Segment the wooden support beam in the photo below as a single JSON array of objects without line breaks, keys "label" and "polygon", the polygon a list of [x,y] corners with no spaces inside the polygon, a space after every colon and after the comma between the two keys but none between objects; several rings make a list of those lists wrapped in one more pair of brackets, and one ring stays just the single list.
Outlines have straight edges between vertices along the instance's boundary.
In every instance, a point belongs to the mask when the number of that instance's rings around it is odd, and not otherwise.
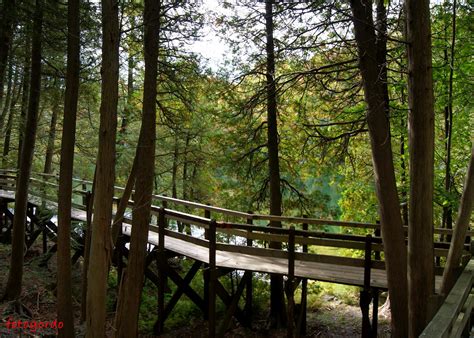
[{"label": "wooden support beam", "polygon": [[[300,310],[298,314],[296,329],[296,336],[298,337],[306,335],[306,328],[307,306],[307,278],[302,278],[301,282],[302,288],[301,295]],[[302,250],[303,254],[308,252],[308,246],[303,243]],[[304,231],[308,231],[308,223],[303,223],[302,227]],[[308,217],[307,215],[303,215],[304,219]]]},{"label": "wooden support beam", "polygon": [[230,321],[232,317],[236,312],[238,308],[238,303],[241,297],[246,286],[248,280],[251,279],[251,272],[246,270],[229,305],[224,316],[224,318],[220,325],[219,330],[218,336],[224,336],[224,335],[228,328]]},{"label": "wooden support beam", "polygon": [[163,317],[165,306],[165,293],[166,279],[167,259],[165,253],[165,234],[166,223],[165,216],[165,208],[161,207],[159,212],[158,223],[159,231],[158,238],[159,236],[158,247],[157,263],[158,271],[158,277],[159,281],[158,288],[158,323],[157,327],[155,327],[157,334],[163,333],[164,325],[164,321]]},{"label": "wooden support beam", "polygon": [[[376,222],[379,226],[379,228],[374,229],[374,236],[380,238],[381,236],[381,234],[380,221],[377,220]],[[374,256],[375,260],[381,260],[381,252],[379,250],[375,250]]]},{"label": "wooden support beam", "polygon": [[372,337],[377,337],[378,325],[378,316],[379,296],[379,289],[377,288],[372,288],[373,307],[372,318]]},{"label": "wooden support beam", "polygon": [[211,220],[209,227],[209,271],[208,294],[208,323],[209,327],[208,338],[214,338],[216,333],[216,293],[216,283],[217,279],[216,268],[216,220]]},{"label": "wooden support beam", "polygon": [[[225,306],[228,307],[231,305],[233,297],[226,291],[225,287],[221,284],[219,280],[216,280],[216,292],[217,296],[221,299]],[[243,325],[245,324],[246,320],[246,315],[238,306],[235,311],[234,315],[239,322]]]},{"label": "wooden support beam", "polygon": [[76,250],[71,258],[71,262],[72,264],[70,265],[74,266],[79,258],[82,256],[83,256],[83,250],[80,248]]},{"label": "wooden support beam", "polygon": [[203,312],[207,310],[206,309],[205,304],[203,300],[188,284],[184,283],[182,277],[173,269],[167,266],[166,269],[166,273],[169,278],[170,279],[179,287],[183,288],[183,290],[184,294],[200,308]]},{"label": "wooden support beam", "polygon": [[43,231],[40,227],[39,229],[35,230],[32,232],[28,234],[26,234],[25,245],[26,243],[26,250],[30,249],[30,248],[39,236]]},{"label": "wooden support beam", "polygon": [[[206,265],[205,263],[203,272],[204,292],[204,300],[206,308],[206,310],[204,313],[204,319],[208,321],[209,305],[209,271],[207,263]],[[207,220],[211,218],[211,214],[210,210],[204,210],[204,216]],[[209,230],[205,227],[204,234],[204,238],[209,241]]]},{"label": "wooden support beam", "polygon": [[[164,322],[168,317],[176,304],[181,297],[184,293],[184,289],[182,285],[178,285],[177,284],[178,288],[167,303],[162,316],[161,319]],[[182,281],[182,284],[189,285],[202,265],[202,262],[198,261],[195,261],[190,269]],[[200,308],[204,313],[205,309],[202,305],[202,301]]]},{"label": "wooden support beam", "polygon": [[294,287],[295,253],[295,227],[291,226],[289,230],[288,241],[288,291],[287,298],[288,303],[287,320],[287,337],[292,338],[294,331],[294,309],[295,305],[294,300]]},{"label": "wooden support beam", "polygon": [[119,290],[119,288],[121,284],[124,270],[124,266],[123,257],[124,259],[123,251],[125,247],[126,240],[122,233],[122,227],[120,227],[115,250],[116,254],[116,258],[117,278],[117,293]]},{"label": "wooden support beam", "polygon": [[365,243],[364,276],[364,284],[363,289],[360,293],[360,305],[362,313],[362,337],[367,338],[371,337],[372,331],[369,314],[369,308],[371,300],[370,286],[371,264],[371,252],[372,236],[367,234]]},{"label": "wooden support beam", "polygon": [[[249,272],[250,274],[250,278],[248,278],[246,286],[245,307],[244,309],[245,313],[246,320],[245,321],[245,326],[249,328],[251,328],[252,324],[252,309],[253,287],[253,274],[250,270]],[[247,236],[246,244],[249,248],[253,246],[253,242],[250,236]],[[253,221],[251,217],[247,218],[247,224],[253,225]],[[253,230],[249,230],[248,235],[250,235],[252,231]],[[249,211],[248,214],[252,214],[252,211]]]}]

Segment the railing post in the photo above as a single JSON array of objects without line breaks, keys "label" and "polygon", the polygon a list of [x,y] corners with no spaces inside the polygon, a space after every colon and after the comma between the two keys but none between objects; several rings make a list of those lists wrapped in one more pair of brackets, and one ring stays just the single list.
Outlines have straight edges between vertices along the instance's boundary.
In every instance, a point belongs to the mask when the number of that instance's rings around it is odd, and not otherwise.
[{"label": "railing post", "polygon": [[[249,271],[251,277],[247,280],[246,287],[245,313],[246,317],[246,324],[250,329],[252,322],[252,309],[253,287],[253,275],[252,271]],[[247,235],[248,235],[246,243],[247,246],[252,247],[253,243],[253,239],[249,238],[252,232],[252,230],[248,230]],[[252,216],[251,216],[247,218],[247,224],[252,225],[253,221]],[[252,214],[252,211],[248,211],[248,214]]]},{"label": "railing post", "polygon": [[294,322],[294,281],[295,259],[295,227],[292,225],[289,229],[288,238],[288,292],[287,296],[288,300],[288,312],[287,335],[289,338],[293,338]]},{"label": "railing post", "polygon": [[[117,271],[117,292],[119,292],[119,289],[121,284],[123,268],[121,245],[122,238],[122,226],[123,228],[122,222],[123,218],[122,217],[116,226],[118,230],[117,238],[112,238],[116,242],[112,244],[115,246],[114,251],[113,253],[116,261]],[[121,202],[121,198],[118,198],[117,203],[117,209]]]},{"label": "railing post", "polygon": [[[163,209],[167,209],[168,207],[168,202],[165,200],[163,200],[162,203],[162,207]],[[167,220],[166,219],[165,217],[165,228],[169,228],[168,224],[169,225]],[[159,223],[159,219],[157,219],[157,223]],[[166,196],[165,194],[164,196]]]},{"label": "railing post", "polygon": [[158,266],[158,277],[159,281],[158,286],[158,316],[157,327],[155,327],[159,334],[163,333],[164,325],[165,294],[166,281],[166,277],[165,270],[167,262],[166,263],[165,242],[165,231],[166,227],[165,208],[161,207],[159,210],[158,221],[158,256],[157,260]]},{"label": "railing post", "polygon": [[88,272],[88,268],[90,257],[90,249],[91,241],[92,225],[91,227],[92,220],[93,202],[92,193],[89,191],[87,191],[86,196],[86,226],[84,240],[84,256],[82,285],[81,304],[81,312],[80,323],[84,322],[86,318],[86,308],[87,290]]},{"label": "railing post", "polygon": [[[378,226],[379,227],[374,230],[374,236],[377,237],[381,237],[381,227],[379,219],[378,221],[377,219],[376,223]],[[376,250],[375,252],[374,250],[374,256],[375,260],[381,260],[381,255],[380,251]]]},{"label": "railing post", "polygon": [[[300,312],[298,315],[298,321],[296,329],[296,336],[302,336],[306,335],[306,331],[307,301],[307,279],[302,277],[302,286],[301,297]],[[303,243],[302,248],[302,252],[307,254],[308,250],[308,245]],[[302,225],[303,231],[308,231],[308,223],[303,223]],[[302,216],[305,218],[308,218],[307,214]],[[303,237],[307,237],[306,233]]]},{"label": "railing post", "polygon": [[87,209],[87,197],[86,199],[87,194],[87,184],[84,182],[82,182],[82,191],[86,193],[86,194],[82,194],[82,201],[83,207],[84,205]]},{"label": "railing post", "polygon": [[[206,310],[204,314],[204,319],[208,321],[209,305],[208,301],[209,299],[209,266],[205,264],[204,265],[203,275],[204,289],[204,299]],[[212,218],[211,217],[211,213],[208,209],[204,210],[204,217],[208,219]],[[209,241],[209,229],[205,229],[204,232],[204,238]]]},{"label": "railing post", "polygon": [[211,220],[209,224],[209,233],[208,231],[209,239],[209,272],[208,295],[208,308],[209,338],[215,338],[216,320],[216,282],[217,278],[216,259],[216,220]]},{"label": "railing post", "polygon": [[365,246],[364,267],[364,284],[363,289],[360,293],[360,305],[362,313],[362,337],[371,337],[372,332],[369,314],[369,308],[371,300],[370,289],[371,267],[371,249],[372,237],[370,234],[366,236]]}]

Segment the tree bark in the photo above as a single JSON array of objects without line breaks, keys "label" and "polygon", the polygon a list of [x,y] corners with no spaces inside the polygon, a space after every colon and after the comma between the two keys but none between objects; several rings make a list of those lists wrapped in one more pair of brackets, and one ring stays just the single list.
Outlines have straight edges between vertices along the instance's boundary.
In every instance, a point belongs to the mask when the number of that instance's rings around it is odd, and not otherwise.
[{"label": "tree bark", "polygon": [[[454,67],[455,44],[456,38],[456,11],[457,1],[453,0],[452,21],[452,30],[450,52],[449,72],[448,93],[448,101],[445,110],[445,185],[445,189],[447,196],[451,193],[452,178],[451,169],[451,159],[452,137],[453,115],[453,101]],[[443,227],[450,229],[452,229],[452,206],[450,200],[447,206],[443,206]],[[446,60],[449,54],[445,51]],[[450,240],[449,236],[447,240]]]},{"label": "tree bark", "polygon": [[392,154],[391,143],[389,114],[385,88],[388,84],[379,77],[385,66],[381,57],[377,55],[378,49],[372,14],[372,2],[368,0],[351,0],[356,41],[358,46],[359,64],[363,82],[365,99],[368,108],[367,113],[367,120],[371,144],[375,181],[376,192],[379,203],[381,222],[381,234],[383,240],[389,292],[391,300],[392,322],[392,337],[406,337],[408,332],[407,319],[407,267],[405,239],[400,211]]},{"label": "tree bark", "polygon": [[160,28],[160,2],[155,0],[145,0],[144,15],[145,35],[144,39],[145,61],[145,70],[142,123],[139,140],[137,168],[135,202],[133,210],[132,230],[131,234],[129,260],[128,266],[124,273],[123,284],[120,289],[116,318],[116,336],[125,338],[137,336],[138,332],[138,319],[140,300],[144,275],[146,252],[150,219],[151,204],[153,188],[154,171],[156,120],[157,71],[158,63],[158,40]]},{"label": "tree bark", "polygon": [[471,156],[467,172],[462,196],[457,218],[445,267],[441,287],[441,294],[447,296],[454,284],[456,279],[456,274],[460,263],[465,237],[470,224],[470,220],[474,204],[474,145],[471,150]]},{"label": "tree bark", "polygon": [[28,21],[25,25],[25,33],[27,41],[25,43],[24,70],[23,71],[22,93],[21,104],[21,109],[19,117],[18,129],[19,133],[18,140],[17,169],[20,165],[21,151],[23,143],[24,135],[24,127],[28,108],[29,94],[30,94],[29,90],[31,79],[31,64],[30,60],[31,54],[30,50],[31,48],[31,30]]},{"label": "tree bark", "polygon": [[5,130],[5,136],[3,148],[3,153],[2,164],[3,168],[8,167],[8,156],[10,151],[11,135],[12,128],[13,124],[13,119],[15,112],[15,107],[18,100],[21,94],[21,90],[16,86],[18,85],[15,81],[13,91],[17,93],[12,100],[10,104],[7,122]]},{"label": "tree bark", "polygon": [[39,104],[41,84],[41,50],[42,38],[43,4],[43,0],[36,0],[34,19],[31,62],[31,72],[30,91],[27,117],[26,122],[23,146],[21,153],[21,160],[17,179],[15,197],[15,208],[13,224],[12,252],[10,269],[4,299],[9,300],[18,299],[21,294],[22,286],[25,231],[26,217],[28,198],[28,189],[36,137]]},{"label": "tree bark", "polygon": [[13,84],[14,78],[15,76],[15,82],[16,80],[16,73],[14,77],[13,75],[14,70],[13,67],[14,60],[11,57],[10,60],[8,69],[7,90],[7,94],[4,101],[5,101],[1,112],[0,119],[0,133],[2,133],[4,125],[5,125],[5,119],[9,110],[10,103],[12,96]]},{"label": "tree bark", "polygon": [[[277,105],[275,75],[275,58],[273,28],[273,6],[271,1],[266,1],[266,10],[265,14],[266,30],[266,75],[267,97],[267,143],[269,163],[270,212],[271,215],[281,216],[282,212],[281,207],[281,194],[279,160],[277,117]],[[270,327],[275,328],[285,327],[286,323],[286,315],[283,288],[283,278],[279,275],[271,275],[270,313],[269,322]],[[277,249],[281,249],[281,243],[271,242],[270,248]],[[281,222],[270,221],[270,226],[277,227],[281,227]]]},{"label": "tree bark", "polygon": [[13,32],[13,28],[16,17],[16,7],[15,0],[4,0],[3,3],[2,18],[0,26],[0,104],[3,99],[4,81],[5,71],[8,61],[8,60]]},{"label": "tree bark", "polygon": [[[60,337],[75,337],[72,299],[71,258],[70,236],[71,232],[71,206],[74,154],[78,97],[80,60],[80,0],[68,0],[68,38],[66,88],[65,94],[63,127],[61,143],[61,153],[59,182],[58,203],[57,280],[57,307],[58,321],[64,322],[64,327],[58,332]],[[53,110],[53,116],[57,114]],[[51,128],[53,129],[53,118]]]},{"label": "tree bark", "polygon": [[431,44],[431,34],[429,0],[406,0],[409,76],[408,81],[409,121],[410,175],[410,191],[408,239],[409,271],[409,337],[416,337],[420,334],[433,315],[429,300],[434,293],[434,258],[433,235],[433,195],[434,161],[434,105],[432,71]]},{"label": "tree bark", "polygon": [[94,196],[94,202],[90,256],[94,258],[90,260],[88,271],[87,305],[86,322],[87,328],[86,337],[105,337],[107,280],[109,263],[111,256],[111,237],[110,233],[115,174],[116,133],[117,123],[118,84],[119,66],[119,39],[118,2],[111,0],[102,0],[103,43],[102,48],[102,75],[99,146],[97,161],[96,190]]},{"label": "tree bark", "polygon": [[173,198],[177,198],[177,174],[178,170],[179,154],[179,150],[178,137],[177,132],[175,132],[174,139],[173,159],[172,166],[172,196]]},{"label": "tree bark", "polygon": [[[53,103],[49,132],[48,135],[48,141],[47,145],[46,152],[44,167],[44,173],[50,174],[52,171],[52,161],[54,153],[54,145],[56,137],[56,128],[59,105],[57,101]],[[64,131],[64,126],[63,129]]]}]

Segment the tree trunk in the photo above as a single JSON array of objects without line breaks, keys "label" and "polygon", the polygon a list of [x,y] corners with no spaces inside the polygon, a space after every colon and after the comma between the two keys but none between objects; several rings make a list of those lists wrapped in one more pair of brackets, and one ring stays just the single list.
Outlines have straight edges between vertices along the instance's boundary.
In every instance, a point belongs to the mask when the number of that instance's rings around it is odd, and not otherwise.
[{"label": "tree trunk", "polygon": [[[137,154],[135,154],[134,161],[124,190],[119,202],[116,213],[113,220],[112,231],[112,240],[115,249],[120,234],[121,228],[120,228],[122,223],[124,214],[128,205],[128,202],[132,193],[135,183],[137,167],[137,160],[138,162]],[[139,139],[138,144],[141,143]],[[121,276],[118,277],[121,278]]]},{"label": "tree trunk", "polygon": [[15,112],[15,107],[18,100],[21,94],[21,89],[17,88],[17,84],[15,81],[13,90],[16,94],[12,100],[10,105],[9,110],[7,122],[5,130],[5,136],[3,148],[3,153],[2,164],[3,168],[8,167],[8,156],[10,151],[11,135],[12,128],[13,124],[13,119]]},{"label": "tree trunk", "polygon": [[420,334],[433,315],[429,300],[434,293],[434,258],[433,235],[433,195],[434,161],[434,105],[432,75],[431,42],[431,34],[429,0],[406,0],[407,22],[408,56],[409,79],[408,80],[410,172],[410,189],[408,245],[409,261],[409,337],[416,337]]},{"label": "tree trunk", "polygon": [[10,270],[4,297],[5,300],[14,300],[20,297],[22,287],[24,248],[26,216],[28,199],[28,189],[36,137],[39,104],[41,84],[41,48],[42,36],[43,4],[43,0],[36,0],[34,19],[31,64],[31,72],[30,91],[27,118],[20,164],[17,180],[15,198],[15,208],[13,224],[12,252]]},{"label": "tree trunk", "polygon": [[441,288],[441,292],[445,297],[449,293],[455,282],[457,270],[460,263],[465,237],[470,224],[470,219],[474,204],[474,145],[471,150],[471,156],[466,176],[463,192],[456,222],[444,271]]},{"label": "tree trunk", "polygon": [[[67,68],[63,126],[61,144],[61,153],[59,182],[58,203],[57,280],[57,307],[58,321],[64,322],[64,327],[58,332],[60,337],[75,337],[72,299],[71,258],[70,236],[71,232],[71,206],[74,153],[78,96],[80,60],[80,0],[68,0],[68,37]],[[54,108],[53,116],[57,115]],[[51,129],[53,129],[53,117]]]},{"label": "tree trunk", "polygon": [[92,224],[93,202],[94,201],[97,173],[97,166],[94,172],[94,176],[91,191],[87,196],[86,203],[86,210],[87,214],[86,221],[86,228],[84,248],[81,288],[81,308],[80,323],[82,324],[86,320],[87,306],[87,298],[88,276],[88,270],[90,259],[90,253],[92,230]]},{"label": "tree trunk", "polygon": [[[54,145],[56,137],[56,127],[59,105],[56,98],[52,108],[52,112],[49,131],[48,136],[48,140],[45,159],[44,170],[43,172],[49,174],[52,172],[52,161],[54,153]],[[63,128],[63,136],[64,134],[64,126]]]},{"label": "tree trunk", "polygon": [[372,2],[368,0],[351,0],[355,33],[359,56],[359,66],[362,77],[366,104],[368,108],[367,119],[371,143],[376,192],[379,203],[381,222],[381,234],[383,239],[389,292],[391,296],[392,326],[392,337],[406,337],[408,332],[407,319],[407,290],[406,249],[395,176],[390,138],[390,124],[386,92],[384,88],[388,84],[379,77],[385,66],[377,55],[378,46],[372,16]]},{"label": "tree trunk", "polygon": [[[13,65],[14,61],[11,57],[10,60],[8,69],[7,90],[7,96],[6,94],[4,105],[1,112],[0,117],[0,133],[2,133],[4,125],[5,125],[5,119],[9,110],[10,103],[12,96],[13,83],[14,79],[13,72],[14,72]],[[16,73],[15,75],[15,82],[16,80]]]},{"label": "tree trunk", "polygon": [[86,322],[87,328],[86,337],[105,337],[107,280],[109,263],[111,256],[111,236],[110,232],[115,175],[115,165],[118,91],[119,63],[119,41],[118,2],[111,0],[102,0],[103,43],[102,48],[102,66],[101,71],[102,75],[99,146],[97,161],[96,190],[94,196],[94,202],[90,256],[94,258],[90,260],[88,271],[87,304]]},{"label": "tree trunk", "polygon": [[8,155],[10,152],[10,145],[13,123],[13,118],[15,114],[15,107],[21,94],[21,90],[18,86],[18,76],[19,70],[15,74],[15,80],[13,83],[13,99],[11,100],[9,109],[7,123],[5,127],[5,139],[3,143],[3,152],[2,165],[4,169],[9,167],[8,159]]},{"label": "tree trunk", "polygon": [[[453,4],[452,19],[452,31],[450,51],[449,73],[448,94],[448,101],[445,110],[445,188],[445,193],[449,196],[451,192],[452,179],[451,168],[451,153],[453,116],[453,90],[455,43],[456,37],[456,11],[457,1],[454,0]],[[443,227],[450,229],[452,229],[452,209],[451,200],[447,205],[443,206]],[[445,50],[445,57],[448,58],[448,54]],[[448,236],[448,242],[450,239]]]},{"label": "tree trunk", "polygon": [[21,109],[19,117],[18,129],[19,133],[18,140],[17,169],[20,165],[21,151],[23,143],[25,127],[24,126],[28,108],[28,103],[30,94],[29,90],[31,78],[30,60],[31,52],[30,54],[31,42],[31,31],[30,27],[27,22],[25,25],[26,42],[23,74],[22,91],[21,105]]},{"label": "tree trunk", "polygon": [[[266,1],[266,10],[265,14],[266,30],[266,69],[267,101],[267,142],[269,162],[270,215],[281,216],[281,197],[280,180],[279,159],[278,140],[277,117],[277,103],[276,94],[275,71],[274,37],[273,34],[273,6],[271,1]],[[283,289],[283,279],[281,275],[271,275],[270,315],[269,320],[270,327],[275,328],[285,327],[286,323],[286,313]],[[281,249],[281,243],[277,242],[270,242],[270,248],[277,249]],[[277,227],[281,227],[281,222],[270,221],[270,226]]]},{"label": "tree trunk", "polygon": [[[405,137],[404,130],[407,130],[406,118],[403,115],[400,119],[400,127],[401,131],[400,138],[400,156],[401,182],[402,192],[401,190],[402,204],[402,215],[403,225],[408,225],[408,198],[407,175],[405,145]],[[406,104],[406,100],[404,90],[402,87],[401,99],[404,106]]]},{"label": "tree trunk", "polygon": [[[177,193],[177,186],[178,176],[177,178],[179,163],[179,141],[178,134],[175,130],[174,141],[173,161],[172,168],[172,197],[174,198],[178,198]],[[183,222],[179,221],[177,222],[178,232],[183,232],[184,228]]]},{"label": "tree trunk", "polygon": [[191,136],[189,132],[186,132],[185,146],[184,151],[183,167],[182,178],[182,198],[183,200],[187,200],[188,196],[188,152]]},{"label": "tree trunk", "polygon": [[[134,82],[133,71],[135,66],[135,62],[133,57],[131,54],[131,47],[129,47],[128,56],[128,65],[127,88],[127,98],[126,107],[123,112],[120,131],[124,136],[127,132],[130,117],[132,114],[132,101],[134,89]],[[135,27],[132,23],[132,29]]]},{"label": "tree trunk", "polygon": [[120,289],[116,318],[117,337],[127,338],[137,336],[138,332],[138,318],[140,301],[144,275],[146,252],[150,220],[151,202],[153,189],[154,171],[156,120],[157,71],[158,59],[158,42],[160,27],[160,2],[153,0],[145,0],[144,15],[145,35],[144,39],[145,69],[142,123],[138,147],[138,161],[136,181],[135,205],[133,211],[132,230],[130,244],[129,262],[124,274],[123,284]]},{"label": "tree trunk", "polygon": [[15,0],[3,0],[3,7],[0,28],[0,104],[3,99],[4,81],[5,71],[7,65],[9,53],[10,49],[14,23],[16,19],[16,7]]},{"label": "tree trunk", "polygon": [[176,132],[175,131],[174,140],[173,160],[172,167],[172,196],[173,198],[177,198],[177,177],[178,167],[179,155],[178,136]]}]

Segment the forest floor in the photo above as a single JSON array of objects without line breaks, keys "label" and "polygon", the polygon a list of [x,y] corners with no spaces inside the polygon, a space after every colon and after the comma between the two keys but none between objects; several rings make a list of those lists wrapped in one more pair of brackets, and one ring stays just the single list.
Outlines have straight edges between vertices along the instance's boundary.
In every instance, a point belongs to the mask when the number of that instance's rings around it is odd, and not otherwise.
[{"label": "forest floor", "polygon": [[[7,327],[8,323],[21,320],[31,326],[34,322],[38,326],[40,322],[52,322],[56,320],[56,299],[55,292],[56,284],[55,277],[56,273],[55,256],[50,259],[47,267],[40,267],[39,264],[44,257],[39,247],[33,247],[25,256],[23,283],[23,290],[21,301],[31,313],[22,317],[12,313],[12,303],[0,302],[0,337],[20,337],[19,331]],[[361,311],[357,305],[358,299],[349,300],[340,298],[337,294],[321,293],[317,296],[311,296],[308,302],[307,337],[360,337]],[[265,311],[259,311],[255,317],[252,330],[241,327],[235,321],[226,337],[286,337],[286,330],[277,330],[267,331],[266,326],[266,316]],[[207,325],[198,315],[193,318],[186,318],[186,325],[181,325],[176,328],[167,328],[164,337],[206,337]],[[10,245],[0,244],[0,293],[4,291],[10,263]],[[80,317],[81,281],[81,268],[79,262],[73,269],[73,295],[76,318]],[[54,337],[56,330],[52,329],[38,329],[24,329],[21,333],[21,337]],[[390,337],[390,324],[388,319],[379,316],[379,337]],[[111,312],[107,321],[108,333],[112,334],[113,313]],[[84,325],[76,325],[76,332],[78,337],[84,336]],[[142,337],[153,337],[143,332]]]}]

